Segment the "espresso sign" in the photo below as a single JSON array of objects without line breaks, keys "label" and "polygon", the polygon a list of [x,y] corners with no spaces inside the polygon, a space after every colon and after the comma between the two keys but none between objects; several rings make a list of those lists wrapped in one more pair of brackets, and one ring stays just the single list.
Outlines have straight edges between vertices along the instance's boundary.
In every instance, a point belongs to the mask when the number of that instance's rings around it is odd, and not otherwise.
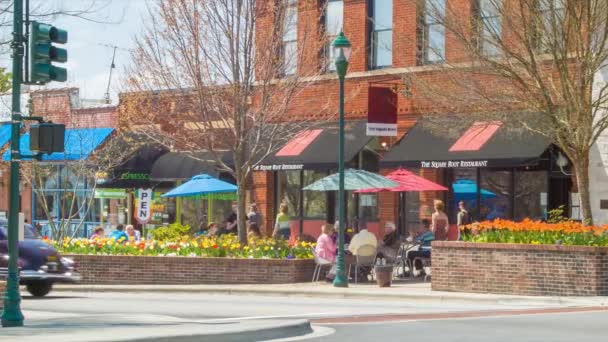
[{"label": "espresso sign", "polygon": [[453,161],[420,161],[420,167],[423,168],[467,168],[484,167],[488,167],[488,160],[474,161],[461,161],[455,160]]}]

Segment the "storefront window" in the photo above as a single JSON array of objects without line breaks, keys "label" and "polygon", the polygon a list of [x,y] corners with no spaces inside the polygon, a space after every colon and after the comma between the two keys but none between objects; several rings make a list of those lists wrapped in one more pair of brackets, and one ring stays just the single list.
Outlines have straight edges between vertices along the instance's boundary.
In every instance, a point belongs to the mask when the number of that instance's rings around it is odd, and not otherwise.
[{"label": "storefront window", "polygon": [[512,207],[511,194],[512,184],[512,172],[508,171],[494,171],[485,169],[481,169],[481,193],[480,220],[493,220],[498,218],[511,219]]},{"label": "storefront window", "polygon": [[546,171],[518,171],[515,175],[515,220],[522,220],[525,218],[529,218],[537,220],[541,220],[546,219],[547,209],[547,203],[548,175]]},{"label": "storefront window", "polygon": [[282,171],[277,173],[277,182],[278,186],[277,193],[277,210],[281,203],[288,203],[288,212],[291,217],[297,217],[299,212],[299,193],[301,188],[300,183],[300,171]]},{"label": "storefront window", "polygon": [[456,219],[458,211],[458,204],[460,201],[464,201],[466,207],[473,219],[477,213],[477,169],[472,168],[453,169],[453,180],[451,186],[451,190],[453,194],[453,198],[448,205],[449,209],[449,217],[451,222],[456,222]]},{"label": "storefront window", "polygon": [[359,197],[358,218],[360,222],[364,223],[372,221],[377,221],[378,213],[378,194],[360,194]]},{"label": "storefront window", "polygon": [[[311,219],[309,218],[322,219],[326,218],[327,206],[327,196],[326,192],[318,191],[303,191],[304,205],[304,211],[303,209],[304,218]],[[327,176],[327,172],[321,172],[309,170],[305,170],[303,173],[303,183],[302,187],[306,186],[322,178]]]}]

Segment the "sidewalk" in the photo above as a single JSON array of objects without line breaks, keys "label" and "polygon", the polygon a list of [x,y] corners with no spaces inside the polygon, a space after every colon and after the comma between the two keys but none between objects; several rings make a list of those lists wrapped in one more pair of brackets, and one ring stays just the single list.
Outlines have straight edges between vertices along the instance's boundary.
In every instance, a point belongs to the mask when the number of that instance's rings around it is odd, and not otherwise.
[{"label": "sidewalk", "polygon": [[219,294],[244,295],[293,296],[347,298],[394,300],[401,300],[425,302],[450,302],[492,304],[553,306],[608,306],[608,297],[550,297],[468,293],[431,291],[430,283],[410,282],[398,282],[387,288],[379,288],[375,283],[355,284],[349,284],[349,288],[337,288],[328,283],[265,284],[245,285],[236,285],[232,284],[222,285],[57,285],[53,291],[98,292],[169,292]]},{"label": "sidewalk", "polygon": [[224,342],[231,341],[245,341],[254,336],[259,340],[271,340],[306,335],[313,332],[309,322],[305,320],[290,320],[224,321],[220,323],[209,320],[185,320],[169,316],[149,315],[81,315],[52,312],[28,311],[23,313],[28,317],[26,326],[18,328],[0,328],[0,341],[38,342],[40,341],[57,342],[86,341],[173,341],[177,342],[196,341]]}]

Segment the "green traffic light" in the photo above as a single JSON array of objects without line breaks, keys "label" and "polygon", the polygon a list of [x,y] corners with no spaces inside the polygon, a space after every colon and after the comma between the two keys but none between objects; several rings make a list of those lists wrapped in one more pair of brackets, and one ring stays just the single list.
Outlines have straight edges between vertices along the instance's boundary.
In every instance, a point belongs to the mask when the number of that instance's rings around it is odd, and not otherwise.
[{"label": "green traffic light", "polygon": [[68,61],[68,54],[66,49],[56,47],[51,43],[64,44],[68,42],[68,35],[67,31],[54,27],[54,26],[33,21],[31,25],[29,48],[30,81],[34,83],[47,83],[51,81],[65,82],[67,79],[67,69],[52,65],[53,62],[64,63]]}]

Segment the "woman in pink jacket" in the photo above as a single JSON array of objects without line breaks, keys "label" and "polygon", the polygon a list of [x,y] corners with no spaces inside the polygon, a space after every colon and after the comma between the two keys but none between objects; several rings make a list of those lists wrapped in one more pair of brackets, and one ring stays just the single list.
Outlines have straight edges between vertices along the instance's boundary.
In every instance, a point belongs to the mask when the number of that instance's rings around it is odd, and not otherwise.
[{"label": "woman in pink jacket", "polygon": [[333,241],[331,236],[334,231],[334,227],[330,224],[323,224],[322,227],[322,234],[318,238],[316,248],[316,252],[319,257],[328,261],[335,262],[337,246]]}]

